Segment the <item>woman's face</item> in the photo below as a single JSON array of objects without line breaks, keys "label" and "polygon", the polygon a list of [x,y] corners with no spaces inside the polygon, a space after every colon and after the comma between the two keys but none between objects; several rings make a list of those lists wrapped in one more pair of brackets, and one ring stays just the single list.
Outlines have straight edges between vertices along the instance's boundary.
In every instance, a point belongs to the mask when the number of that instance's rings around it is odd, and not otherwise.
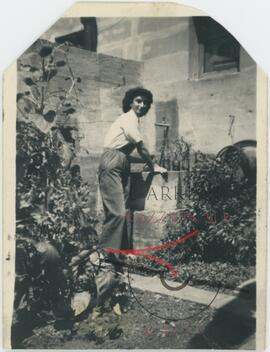
[{"label": "woman's face", "polygon": [[130,106],[132,107],[130,108],[134,111],[137,116],[137,117],[141,117],[145,115],[148,111],[150,108],[150,104],[147,98],[143,96],[135,96]]}]

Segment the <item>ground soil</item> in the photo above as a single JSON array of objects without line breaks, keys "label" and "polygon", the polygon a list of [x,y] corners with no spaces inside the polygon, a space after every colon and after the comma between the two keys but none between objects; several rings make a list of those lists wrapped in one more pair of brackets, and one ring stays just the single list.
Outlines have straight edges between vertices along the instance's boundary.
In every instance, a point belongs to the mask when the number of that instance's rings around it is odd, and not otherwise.
[{"label": "ground soil", "polygon": [[[214,349],[236,349],[248,339],[255,334],[255,322],[253,318],[246,319],[233,314],[229,314],[220,309],[216,311],[211,305],[207,308],[203,305],[156,293],[134,289],[134,296],[130,295],[129,300],[130,305],[128,311],[119,315],[110,311],[99,318],[104,329],[97,334],[92,332],[100,321],[93,321],[93,313],[86,315],[83,320],[74,324],[72,330],[57,330],[52,323],[35,329],[31,337],[24,340],[21,348],[34,349]],[[233,295],[237,298],[240,292],[222,288],[220,292]],[[217,289],[208,286],[198,285],[199,288],[205,288],[211,291]],[[241,281],[241,274],[239,280]]]},{"label": "ground soil", "polygon": [[24,348],[33,349],[42,349],[46,348],[63,349],[161,349],[159,348],[182,349],[189,348],[190,340],[196,335],[203,335],[203,332],[211,322],[216,312],[213,308],[209,307],[207,309],[203,306],[196,303],[190,302],[148,292],[137,291],[137,295],[149,310],[162,316],[177,318],[185,317],[194,313],[194,317],[173,322],[166,321],[163,319],[157,318],[150,314],[144,309],[133,299],[130,308],[127,313],[123,313],[120,317],[117,329],[117,333],[99,340],[95,339],[89,334],[91,327],[87,328],[87,321],[83,321],[75,325],[75,330],[72,334],[66,331],[62,331],[57,332],[51,327],[46,327],[36,330],[35,334],[24,341]]}]

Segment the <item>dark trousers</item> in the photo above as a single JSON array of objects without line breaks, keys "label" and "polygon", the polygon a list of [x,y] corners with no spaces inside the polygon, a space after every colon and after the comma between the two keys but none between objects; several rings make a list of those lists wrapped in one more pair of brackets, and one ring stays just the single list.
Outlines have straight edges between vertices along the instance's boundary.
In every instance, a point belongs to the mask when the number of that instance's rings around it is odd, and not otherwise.
[{"label": "dark trousers", "polygon": [[102,155],[99,168],[99,183],[101,198],[102,198],[105,216],[104,220],[102,233],[100,239],[100,246],[105,249],[127,249],[131,248],[131,221],[129,221],[130,215],[129,210],[130,170],[130,165],[126,155],[122,152],[118,150],[106,149]]}]

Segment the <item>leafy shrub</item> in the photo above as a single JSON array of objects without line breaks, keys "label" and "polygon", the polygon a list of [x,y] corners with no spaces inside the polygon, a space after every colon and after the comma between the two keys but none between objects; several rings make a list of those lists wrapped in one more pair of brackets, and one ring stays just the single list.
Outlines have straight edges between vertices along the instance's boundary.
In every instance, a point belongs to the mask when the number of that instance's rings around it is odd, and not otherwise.
[{"label": "leafy shrub", "polygon": [[196,237],[191,239],[172,248],[165,255],[170,263],[186,262],[193,260],[202,260],[205,262],[227,262],[233,264],[254,265],[256,261],[256,187],[248,184],[239,170],[237,160],[230,161],[232,162],[203,158],[205,159],[195,165],[190,175],[191,183],[191,201],[184,214],[180,216],[175,224],[169,226],[168,230],[168,234],[164,241],[174,241],[180,236],[188,233],[193,229],[198,229],[199,233]]},{"label": "leafy shrub", "polygon": [[[17,181],[17,234],[27,235],[38,240],[49,240],[58,250],[62,256],[64,261],[68,262],[71,256],[80,250],[91,247],[97,240],[95,229],[96,220],[91,214],[88,197],[91,187],[80,178],[80,169],[78,165],[71,167],[72,161],[75,155],[76,127],[69,125],[70,116],[75,112],[79,101],[77,91],[81,81],[81,77],[75,77],[69,62],[68,55],[69,45],[54,45],[46,41],[38,40],[27,54],[18,60],[18,85],[19,91],[17,95]],[[62,88],[56,88],[63,79],[67,82]]]},{"label": "leafy shrub", "polygon": [[[88,206],[88,197],[90,186],[81,180],[79,174],[74,174],[73,169],[67,170],[63,167],[61,158],[53,139],[53,134],[43,134],[30,122],[18,121],[17,126],[17,131],[18,135],[17,142],[20,146],[19,150],[24,152],[27,156],[29,161],[24,175],[17,184],[17,233],[30,236],[38,240],[48,240],[57,247],[60,252],[67,257],[70,250],[66,247],[69,247],[77,241],[77,246],[81,247],[86,246],[87,236],[91,236],[92,246],[97,240],[94,228],[96,222],[95,218],[91,216],[91,212]],[[22,143],[20,143],[20,137],[26,132]]]},{"label": "leafy shrub", "polygon": [[[63,51],[58,47],[46,46],[42,46],[38,52],[35,47],[30,56],[23,56],[18,62],[18,86],[20,91],[17,95],[17,121],[16,190],[16,270],[13,335],[13,342],[27,329],[24,321],[31,321],[29,329],[33,328],[38,321],[32,317],[40,317],[40,321],[45,320],[44,314],[54,308],[56,313],[67,305],[66,311],[70,312],[70,298],[73,292],[86,287],[93,291],[93,275],[89,275],[87,284],[81,280],[86,268],[81,268],[72,275],[67,269],[73,257],[88,249],[92,249],[97,242],[97,234],[95,228],[97,221],[91,212],[89,205],[89,199],[90,185],[83,181],[80,176],[80,169],[78,165],[70,166],[75,155],[75,146],[76,138],[73,133],[77,129],[72,125],[68,125],[69,117],[76,111],[77,95],[76,86],[80,81],[73,74],[66,54],[68,47]],[[54,295],[50,294],[54,285],[46,279],[41,263],[35,259],[40,255],[35,246],[46,241],[55,247],[59,252],[63,265],[62,269],[56,268],[55,273],[59,269],[66,278],[67,287],[62,289],[55,288]],[[59,78],[68,81],[66,89],[55,90],[55,80]],[[60,55],[65,60],[57,61]]]},{"label": "leafy shrub", "polygon": [[255,276],[255,269],[253,266],[249,267],[239,264],[236,266],[229,263],[220,262],[206,263],[202,261],[189,262],[191,263],[181,265],[179,268],[179,277],[182,282],[189,277],[189,283],[195,285],[207,285],[207,287],[220,287],[224,288],[233,289],[240,285],[243,282],[248,279]]},{"label": "leafy shrub", "polygon": [[[243,280],[250,278],[254,273],[254,266],[256,262],[256,187],[251,185],[243,179],[241,172],[238,168],[237,158],[228,163],[220,160],[216,160],[204,156],[194,167],[190,174],[191,184],[191,198],[187,207],[176,219],[167,226],[167,235],[161,242],[166,243],[174,241],[196,229],[199,234],[181,243],[157,252],[154,255],[168,262],[180,273],[179,279],[182,283],[190,274],[195,284],[204,284],[210,286],[222,285],[231,288],[236,286]],[[156,262],[143,258],[137,258],[135,267],[132,271],[148,275],[164,274],[172,278],[165,267]]]},{"label": "leafy shrub", "polygon": [[[81,179],[78,165],[68,170],[64,167],[58,149],[58,144],[53,133],[42,134],[31,122],[18,121],[17,128],[18,136],[17,140],[25,154],[30,157],[24,176],[17,182],[17,209],[16,213],[17,221],[17,243],[23,235],[38,242],[46,240],[56,247],[64,264],[69,265],[73,257],[79,255],[84,251],[92,249],[97,243],[97,234],[95,230],[96,220],[91,214],[88,197],[90,186]],[[67,291],[62,298],[63,305],[75,290],[75,292],[85,289],[94,290],[94,274],[87,265],[83,265],[74,272],[69,274]],[[39,302],[39,307],[50,307],[49,298],[44,280],[36,279],[39,277],[28,267],[27,271],[29,276],[28,282],[30,290],[34,292],[35,299]],[[29,301],[27,305],[31,311],[33,303]],[[27,131],[22,143],[20,136]],[[16,291],[19,291],[19,287],[16,283]],[[16,256],[16,262],[20,259]],[[17,246],[17,256],[19,251]],[[20,292],[16,292],[19,297]]]}]

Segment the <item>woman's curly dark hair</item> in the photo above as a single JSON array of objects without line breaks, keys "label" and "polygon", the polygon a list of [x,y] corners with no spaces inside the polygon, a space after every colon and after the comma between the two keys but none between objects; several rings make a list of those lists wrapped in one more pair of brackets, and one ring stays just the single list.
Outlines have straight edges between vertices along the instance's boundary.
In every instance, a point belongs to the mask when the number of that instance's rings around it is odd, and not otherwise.
[{"label": "woman's curly dark hair", "polygon": [[148,90],[142,87],[136,87],[131,89],[126,92],[124,97],[122,101],[122,109],[124,113],[128,112],[131,108],[131,106],[130,106],[133,101],[134,98],[138,96],[142,96],[146,98],[149,102],[149,109],[153,101],[153,97],[152,93]]}]

